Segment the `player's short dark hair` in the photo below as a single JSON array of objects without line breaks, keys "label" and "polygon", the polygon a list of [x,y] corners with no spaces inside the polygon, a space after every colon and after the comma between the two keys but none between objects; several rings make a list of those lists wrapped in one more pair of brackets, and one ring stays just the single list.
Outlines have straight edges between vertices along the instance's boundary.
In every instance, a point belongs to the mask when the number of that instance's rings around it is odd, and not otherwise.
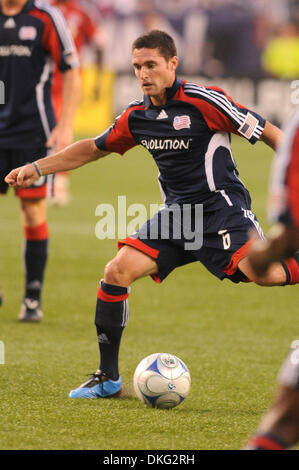
[{"label": "player's short dark hair", "polygon": [[160,53],[167,61],[174,56],[177,56],[177,52],[175,44],[173,39],[170,35],[163,31],[157,30],[153,30],[142,35],[135,40],[132,45],[132,52],[136,49],[146,48],[153,49],[158,48]]}]

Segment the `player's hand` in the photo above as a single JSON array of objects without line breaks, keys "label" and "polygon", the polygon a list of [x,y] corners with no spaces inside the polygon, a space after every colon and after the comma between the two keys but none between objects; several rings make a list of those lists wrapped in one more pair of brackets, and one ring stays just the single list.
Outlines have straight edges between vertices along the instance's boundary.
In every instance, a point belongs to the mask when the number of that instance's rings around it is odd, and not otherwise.
[{"label": "player's hand", "polygon": [[13,187],[16,189],[21,189],[29,187],[36,181],[39,177],[36,170],[32,164],[27,164],[27,165],[13,169],[5,178],[5,182],[11,187]]},{"label": "player's hand", "polygon": [[52,131],[49,138],[48,139],[46,145],[49,148],[55,148],[55,152],[59,152],[60,151],[66,147],[72,144],[73,140],[73,132],[71,128],[66,126],[63,126],[58,124]]}]

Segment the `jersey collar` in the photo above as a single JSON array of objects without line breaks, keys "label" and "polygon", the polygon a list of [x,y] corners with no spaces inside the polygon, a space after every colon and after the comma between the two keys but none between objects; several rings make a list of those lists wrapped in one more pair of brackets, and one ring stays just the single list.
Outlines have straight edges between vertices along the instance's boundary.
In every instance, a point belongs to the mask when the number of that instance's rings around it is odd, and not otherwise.
[{"label": "jersey collar", "polygon": [[[176,77],[174,82],[172,86],[167,88],[166,87],[166,92],[167,100],[169,100],[174,96],[177,91],[182,85],[183,84],[182,80],[181,80]],[[153,106],[153,105],[149,96],[145,95],[143,100],[145,106]]]}]

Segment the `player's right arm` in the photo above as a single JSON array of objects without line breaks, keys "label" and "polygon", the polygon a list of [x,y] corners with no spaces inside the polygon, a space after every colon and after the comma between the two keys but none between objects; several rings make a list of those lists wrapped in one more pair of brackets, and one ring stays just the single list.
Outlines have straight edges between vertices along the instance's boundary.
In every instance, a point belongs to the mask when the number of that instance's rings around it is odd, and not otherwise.
[{"label": "player's right arm", "polygon": [[42,158],[36,161],[37,169],[33,164],[29,164],[14,169],[6,176],[5,181],[12,187],[16,188],[16,189],[29,187],[40,177],[58,172],[71,170],[82,166],[89,162],[99,159],[107,155],[112,152],[101,150],[96,146],[94,139],[86,139],[77,142],[50,156]]}]

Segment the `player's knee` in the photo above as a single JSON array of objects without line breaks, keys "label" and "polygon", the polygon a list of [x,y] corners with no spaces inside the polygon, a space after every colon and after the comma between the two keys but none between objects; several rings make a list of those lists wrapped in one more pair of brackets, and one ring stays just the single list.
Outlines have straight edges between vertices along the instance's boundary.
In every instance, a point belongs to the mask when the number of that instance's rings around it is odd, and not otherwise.
[{"label": "player's knee", "polygon": [[116,258],[115,258],[106,265],[104,275],[104,279],[105,283],[121,286],[129,286],[134,280],[130,274],[128,267],[124,265],[122,261]]},{"label": "player's knee", "polygon": [[264,287],[270,287],[274,285],[276,285],[276,283],[274,283],[272,279],[270,281],[268,278],[264,278],[254,277],[251,281],[258,285]]},{"label": "player's knee", "polygon": [[23,218],[25,225],[32,226],[38,225],[42,223],[46,218],[46,205],[44,199],[21,199],[21,209]]},{"label": "player's knee", "polygon": [[286,275],[285,271],[282,266],[283,265],[277,264],[271,266],[268,272],[265,276],[261,277],[255,276],[255,274],[251,280],[255,283],[260,286],[268,287],[273,286],[277,286],[285,284],[286,280]]}]

